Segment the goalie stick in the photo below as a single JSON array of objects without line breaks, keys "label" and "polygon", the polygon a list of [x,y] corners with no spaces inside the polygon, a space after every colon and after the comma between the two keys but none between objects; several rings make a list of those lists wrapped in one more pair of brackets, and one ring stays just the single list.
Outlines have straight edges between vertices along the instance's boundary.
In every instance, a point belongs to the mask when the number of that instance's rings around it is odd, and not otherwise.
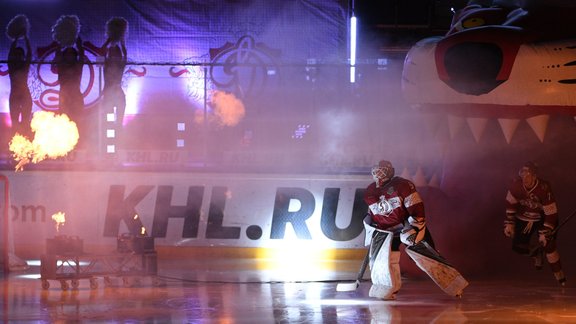
[{"label": "goalie stick", "polygon": [[367,249],[367,251],[362,263],[355,282],[351,283],[338,283],[336,289],[336,290],[341,292],[344,291],[354,291],[358,288],[361,281],[363,277],[369,261],[370,257],[370,249]]}]

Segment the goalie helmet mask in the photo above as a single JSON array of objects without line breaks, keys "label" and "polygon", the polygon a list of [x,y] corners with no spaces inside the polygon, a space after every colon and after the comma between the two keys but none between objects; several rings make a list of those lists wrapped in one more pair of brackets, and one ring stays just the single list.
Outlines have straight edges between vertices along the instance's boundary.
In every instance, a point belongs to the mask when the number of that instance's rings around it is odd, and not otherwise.
[{"label": "goalie helmet mask", "polygon": [[376,166],[372,167],[371,173],[377,187],[381,186],[388,181],[393,177],[394,177],[395,171],[390,161],[382,160]]}]

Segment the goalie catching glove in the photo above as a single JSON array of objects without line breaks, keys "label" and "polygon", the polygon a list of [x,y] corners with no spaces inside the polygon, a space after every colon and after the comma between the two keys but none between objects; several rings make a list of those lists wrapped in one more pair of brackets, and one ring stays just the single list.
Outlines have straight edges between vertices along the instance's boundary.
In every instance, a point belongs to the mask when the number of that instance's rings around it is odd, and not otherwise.
[{"label": "goalie catching glove", "polygon": [[414,245],[418,243],[424,239],[426,232],[426,228],[424,219],[418,220],[410,216],[407,221],[400,235],[401,242],[408,246]]}]

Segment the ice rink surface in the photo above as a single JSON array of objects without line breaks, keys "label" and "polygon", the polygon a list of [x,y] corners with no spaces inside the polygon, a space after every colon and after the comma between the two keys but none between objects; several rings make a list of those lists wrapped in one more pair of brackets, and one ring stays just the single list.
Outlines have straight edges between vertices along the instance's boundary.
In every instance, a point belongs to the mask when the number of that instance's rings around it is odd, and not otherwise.
[{"label": "ice rink surface", "polygon": [[547,268],[538,272],[528,271],[524,276],[506,275],[483,278],[467,278],[471,283],[460,299],[446,295],[426,276],[404,276],[402,288],[395,301],[383,301],[368,297],[370,284],[368,271],[356,292],[336,292],[337,283],[354,281],[359,260],[338,261],[324,272],[292,274],[263,268],[252,260],[239,259],[225,261],[214,258],[189,260],[158,260],[158,277],[110,278],[106,285],[103,278],[96,278],[99,286],[94,289],[88,280],[80,280],[79,288],[63,290],[58,281],[50,281],[50,288],[42,287],[39,267],[34,265],[27,270],[12,272],[1,279],[0,321],[6,323],[67,323],[72,322],[95,323],[481,323],[576,323],[576,289],[571,286],[570,276],[566,287],[557,286]]}]

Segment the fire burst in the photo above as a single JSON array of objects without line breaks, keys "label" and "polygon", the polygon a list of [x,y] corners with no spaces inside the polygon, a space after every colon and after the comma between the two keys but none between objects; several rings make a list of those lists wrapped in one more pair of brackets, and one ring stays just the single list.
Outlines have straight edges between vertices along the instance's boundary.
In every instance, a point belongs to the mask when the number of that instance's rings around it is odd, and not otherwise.
[{"label": "fire burst", "polygon": [[72,150],[78,142],[79,136],[78,129],[75,122],[71,121],[66,114],[57,115],[52,112],[41,111],[35,113],[31,122],[31,128],[35,135],[33,141],[20,134],[15,135],[10,142],[10,151],[13,152],[13,158],[18,162],[16,166],[16,171],[21,171],[25,165],[31,162],[37,163],[48,158],[53,159],[65,156]]},{"label": "fire burst", "polygon": [[58,233],[59,231],[60,226],[63,226],[65,222],[65,215],[63,212],[59,212],[57,213],[52,215],[52,219],[56,222],[56,229]]},{"label": "fire burst", "polygon": [[[243,119],[246,113],[244,103],[231,93],[220,91],[214,91],[210,102],[213,112],[213,116],[209,116],[209,122],[215,122],[220,126],[226,126],[230,127],[235,126]],[[204,116],[202,111],[196,110],[195,122],[200,123],[204,121]]]}]

